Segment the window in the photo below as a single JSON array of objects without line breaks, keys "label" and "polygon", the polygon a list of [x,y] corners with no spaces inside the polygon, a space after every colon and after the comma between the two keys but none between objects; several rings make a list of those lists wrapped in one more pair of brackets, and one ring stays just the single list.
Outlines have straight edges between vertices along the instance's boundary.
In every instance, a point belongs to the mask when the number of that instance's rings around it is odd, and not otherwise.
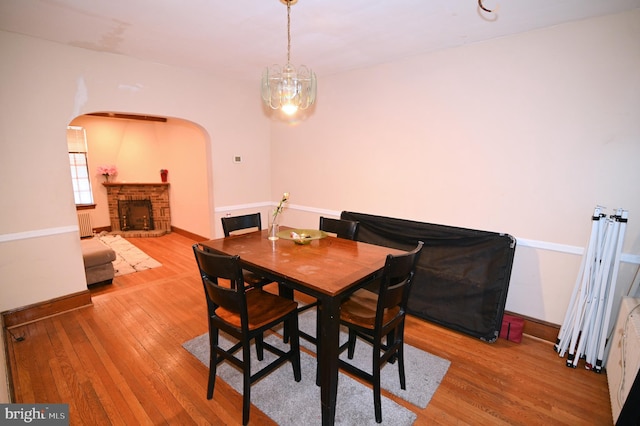
[{"label": "window", "polygon": [[67,137],[70,167],[74,193],[75,205],[90,205],[94,204],[88,167],[87,153],[86,133],[84,127],[72,126],[68,126],[67,131]]}]

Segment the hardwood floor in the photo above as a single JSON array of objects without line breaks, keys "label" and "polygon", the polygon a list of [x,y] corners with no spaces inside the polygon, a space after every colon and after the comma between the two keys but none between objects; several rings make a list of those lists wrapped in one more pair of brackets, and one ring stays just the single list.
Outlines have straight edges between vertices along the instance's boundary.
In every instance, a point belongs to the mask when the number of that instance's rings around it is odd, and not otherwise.
[{"label": "hardwood floor", "polygon": [[[163,267],[118,277],[109,285],[92,289],[92,306],[34,322],[11,330],[14,336],[24,336],[24,341],[16,341],[6,334],[15,403],[70,403],[71,425],[196,424],[241,424],[241,396],[221,380],[217,381],[213,401],[206,400],[207,368],[181,347],[184,342],[207,331],[205,302],[191,247],[194,241],[175,232],[164,237],[128,239],[134,244],[162,263]],[[422,410],[390,394],[385,395],[418,414],[416,424],[443,425],[611,425],[612,421],[606,375],[585,370],[565,368],[565,360],[558,357],[550,343],[526,336],[520,344],[502,340],[489,344],[415,318],[409,318],[405,342],[451,361],[451,366],[429,405]],[[275,423],[252,405],[251,424],[268,425]]]}]

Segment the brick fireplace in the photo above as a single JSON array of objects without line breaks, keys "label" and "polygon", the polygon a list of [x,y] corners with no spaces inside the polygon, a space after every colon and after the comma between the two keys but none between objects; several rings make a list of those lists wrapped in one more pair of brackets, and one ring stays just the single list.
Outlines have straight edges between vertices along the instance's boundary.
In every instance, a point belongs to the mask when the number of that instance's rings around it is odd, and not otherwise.
[{"label": "brick fireplace", "polygon": [[[112,233],[121,235],[125,237],[156,237],[171,232],[171,219],[169,201],[169,183],[108,183],[103,183],[107,190],[108,205],[111,229]],[[148,215],[142,214],[143,218],[134,220],[134,217],[127,217],[127,212],[130,214],[137,211],[141,205],[148,206]]]}]

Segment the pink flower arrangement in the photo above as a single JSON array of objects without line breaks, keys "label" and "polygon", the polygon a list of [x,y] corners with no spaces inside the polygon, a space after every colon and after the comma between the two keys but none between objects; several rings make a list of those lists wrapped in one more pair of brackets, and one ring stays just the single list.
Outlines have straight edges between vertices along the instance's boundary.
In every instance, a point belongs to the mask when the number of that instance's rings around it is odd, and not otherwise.
[{"label": "pink flower arrangement", "polygon": [[97,170],[98,174],[102,174],[107,180],[108,181],[109,176],[113,176],[117,174],[117,170],[115,166],[116,165],[102,165],[97,168]]}]

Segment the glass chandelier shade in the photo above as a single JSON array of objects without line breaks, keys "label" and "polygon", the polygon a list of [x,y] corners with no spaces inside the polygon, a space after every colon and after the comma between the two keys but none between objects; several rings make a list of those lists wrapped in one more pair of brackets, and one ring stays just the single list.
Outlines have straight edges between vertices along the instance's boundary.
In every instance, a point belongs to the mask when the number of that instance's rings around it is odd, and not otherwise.
[{"label": "glass chandelier shade", "polygon": [[302,65],[297,68],[290,63],[290,47],[291,43],[290,26],[290,6],[293,0],[281,0],[287,4],[287,33],[288,37],[287,56],[287,62],[285,66],[273,65],[266,68],[262,75],[262,81],[261,88],[262,98],[265,104],[272,109],[281,109],[285,114],[290,115],[294,114],[298,109],[304,110],[310,106],[315,102],[317,90],[317,84],[316,77],[312,70],[306,66]]},{"label": "glass chandelier shade", "polygon": [[304,110],[315,102],[317,88],[316,77],[312,70],[302,64],[298,69],[289,63],[284,66],[274,65],[265,69],[262,76],[262,98],[266,105],[273,109],[280,109],[288,115],[295,113],[299,109]]}]

